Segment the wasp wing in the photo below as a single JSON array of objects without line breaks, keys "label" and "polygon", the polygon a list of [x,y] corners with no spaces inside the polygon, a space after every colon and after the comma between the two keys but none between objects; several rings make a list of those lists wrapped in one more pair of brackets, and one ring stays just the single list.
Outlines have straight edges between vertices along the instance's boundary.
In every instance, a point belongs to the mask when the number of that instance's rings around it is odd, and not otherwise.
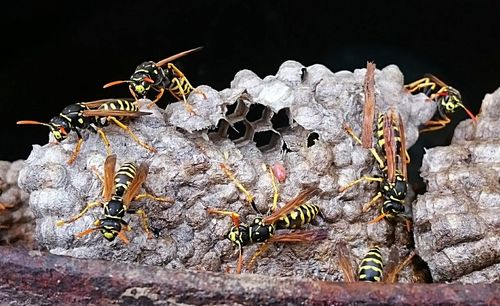
[{"label": "wasp wing", "polygon": [[407,165],[409,162],[408,157],[408,153],[406,149],[406,142],[404,125],[401,117],[400,114],[397,114],[397,118],[399,131],[400,143],[400,150],[397,155],[399,159],[398,164],[398,169],[402,172],[405,179],[406,181],[407,177]]},{"label": "wasp wing", "polygon": [[120,110],[112,110],[96,109],[93,109],[89,110],[84,110],[83,112],[83,116],[86,117],[90,117],[94,116],[99,117],[105,117],[109,116],[118,117],[139,117],[152,114],[151,112],[134,111]]},{"label": "wasp wing", "polygon": [[146,180],[149,169],[149,165],[146,163],[142,163],[139,167],[134,178],[131,183],[127,191],[123,197],[123,202],[126,207],[128,207],[130,203],[137,195],[141,187],[145,180]]},{"label": "wasp wing", "polygon": [[432,74],[428,73],[427,72],[424,76],[428,78],[433,82],[437,84],[438,86],[443,87],[448,87],[448,85],[443,81],[439,79],[439,78]]},{"label": "wasp wing", "polygon": [[413,250],[408,256],[401,261],[399,261],[399,252],[396,248],[392,248],[389,255],[388,263],[386,264],[384,280],[385,283],[393,283],[397,281],[398,276],[399,272],[407,266],[411,261],[416,254]]},{"label": "wasp wing", "polygon": [[390,182],[394,182],[395,178],[395,156],[396,144],[394,132],[394,124],[392,115],[393,115],[392,111],[388,111],[385,115],[384,124],[383,134],[384,142],[384,149],[386,161],[387,173],[387,177]]},{"label": "wasp wing", "polygon": [[301,230],[297,231],[276,234],[266,241],[271,243],[280,242],[294,243],[309,242],[313,242],[322,240],[326,239],[328,235],[325,230]]},{"label": "wasp wing", "polygon": [[114,180],[116,161],[116,156],[114,153],[113,155],[109,155],[106,159],[104,165],[104,178],[103,185],[104,183],[103,192],[104,201],[108,201],[111,199],[114,188]]},{"label": "wasp wing", "polygon": [[161,67],[170,62],[194,52],[201,50],[204,47],[198,47],[193,49],[192,49],[178,53],[162,60],[156,63],[156,65]]},{"label": "wasp wing", "polygon": [[[120,99],[112,98],[107,98],[109,99],[94,100],[96,101],[81,102],[81,104],[89,108],[96,108],[106,103],[114,102]],[[126,100],[130,102],[136,101],[134,99],[124,98],[123,98],[119,100]]]},{"label": "wasp wing", "polygon": [[355,271],[352,264],[351,259],[352,255],[350,251],[348,249],[345,242],[343,241],[339,241],[336,246],[337,254],[337,263],[343,273],[345,282],[354,282],[357,280]]},{"label": "wasp wing", "polygon": [[263,221],[266,224],[271,224],[275,222],[285,215],[289,213],[298,206],[311,198],[319,193],[320,189],[316,187],[309,187],[303,191],[293,199],[288,202],[282,207],[276,210],[270,215],[264,218]]}]

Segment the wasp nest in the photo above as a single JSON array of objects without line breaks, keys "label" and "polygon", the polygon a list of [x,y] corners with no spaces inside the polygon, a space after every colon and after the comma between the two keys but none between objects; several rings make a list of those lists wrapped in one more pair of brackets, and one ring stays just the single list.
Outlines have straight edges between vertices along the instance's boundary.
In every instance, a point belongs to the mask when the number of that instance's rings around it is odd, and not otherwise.
[{"label": "wasp nest", "polygon": [[428,150],[424,156],[421,171],[422,176],[427,182],[427,193],[418,197],[413,206],[415,229],[415,239],[416,247],[420,255],[428,264],[434,280],[438,282],[451,281],[466,283],[491,282],[500,282],[500,223],[500,186],[499,182],[500,164],[500,123],[498,113],[500,105],[500,90],[485,96],[477,124],[473,125],[470,120],[461,123],[457,126],[451,145],[446,147],[436,147]]},{"label": "wasp nest", "polygon": [[28,205],[29,194],[19,188],[17,183],[20,170],[24,167],[24,161],[18,160],[13,162],[4,161],[0,161],[0,202],[1,206],[0,215],[0,244],[16,245],[17,242],[23,245],[33,245],[33,240],[34,224],[33,215]]},{"label": "wasp nest", "polygon": [[[403,256],[406,252],[403,227],[385,223],[367,224],[379,211],[362,212],[361,207],[376,193],[376,184],[363,183],[340,195],[338,187],[375,170],[376,166],[370,152],[352,141],[343,128],[343,123],[348,122],[356,133],[360,134],[364,99],[363,85],[366,69],[333,73],[321,64],[305,67],[294,60],[282,64],[276,75],[262,79],[247,69],[237,73],[229,88],[218,92],[207,86],[201,86],[189,96],[188,102],[193,105],[195,114],[189,114],[181,103],[169,104],[165,111],[153,107],[153,114],[139,118],[129,124],[140,139],[154,146],[158,152],[153,154],[139,146],[117,127],[109,126],[106,131],[119,164],[129,161],[150,163],[149,173],[143,188],[154,195],[176,199],[172,205],[148,200],[133,202],[132,207],[142,207],[147,212],[154,238],[148,240],[136,216],[127,214],[125,218],[134,229],[126,234],[131,243],[126,245],[118,239],[110,243],[97,232],[75,240],[75,235],[91,227],[94,220],[102,217],[102,209],[94,209],[75,222],[59,228],[54,225],[58,219],[67,219],[82,210],[88,202],[100,200],[102,184],[92,170],[102,173],[106,150],[98,136],[88,133],[79,156],[72,166],[65,164],[75,144],[75,137],[57,145],[34,146],[19,179],[21,187],[30,193],[30,204],[37,220],[36,233],[37,241],[53,253],[84,258],[96,258],[165,266],[172,268],[193,268],[214,271],[233,270],[236,264],[236,247],[222,237],[230,226],[229,218],[207,215],[206,207],[239,212],[243,222],[251,222],[255,214],[236,187],[220,168],[220,163],[226,163],[245,187],[254,195],[258,210],[268,212],[273,193],[270,176],[262,169],[262,165],[280,163],[286,170],[286,181],[280,185],[280,204],[292,199],[306,186],[318,185],[322,192],[310,201],[320,207],[324,216],[305,228],[324,229],[329,235],[325,240],[309,244],[275,244],[257,260],[254,272],[271,275],[295,275],[340,281],[341,274],[336,264],[335,244],[339,241],[345,241],[354,255],[353,261],[359,262],[371,245],[378,244],[385,256],[396,247]],[[403,75],[396,66],[392,65],[375,72],[376,111],[385,111],[391,107],[398,110],[405,122],[408,148],[418,137],[417,127],[433,115],[436,105],[426,102],[424,95],[411,96],[403,88]],[[245,261],[259,247],[254,245],[243,248]]]}]

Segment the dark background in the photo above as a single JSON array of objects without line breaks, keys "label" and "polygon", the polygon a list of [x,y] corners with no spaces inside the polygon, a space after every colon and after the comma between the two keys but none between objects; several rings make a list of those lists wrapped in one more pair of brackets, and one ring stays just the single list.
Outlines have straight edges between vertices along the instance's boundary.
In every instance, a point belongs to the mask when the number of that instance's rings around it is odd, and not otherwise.
[{"label": "dark background", "polygon": [[[499,8],[495,1],[441,1],[430,3],[417,1],[388,4],[380,1],[328,1],[322,2],[300,1],[148,1],[120,1],[80,2],[14,1],[1,11],[3,66],[0,72],[2,117],[0,133],[5,145],[0,151],[0,160],[14,160],[28,157],[32,144],[46,144],[49,130],[40,126],[16,126],[15,121],[30,119],[46,122],[68,104],[111,97],[129,97],[126,85],[102,90],[102,85],[110,81],[128,78],[139,63],[148,60],[158,61],[175,53],[203,45],[203,50],[175,62],[194,86],[206,84],[218,90],[227,88],[235,73],[242,69],[250,69],[262,77],[275,73],[282,62],[289,59],[296,60],[307,66],[317,63],[324,64],[333,71],[366,67],[366,60],[373,60],[379,68],[396,63],[405,75],[405,81],[410,82],[430,71],[461,91],[465,103],[474,113],[478,113],[484,94],[493,92],[500,84],[498,73],[500,69]],[[449,142],[451,127],[444,131],[432,134],[418,143],[421,148]],[[159,104],[163,108],[171,96],[166,94]],[[460,111],[456,120],[464,119],[466,115]]]}]

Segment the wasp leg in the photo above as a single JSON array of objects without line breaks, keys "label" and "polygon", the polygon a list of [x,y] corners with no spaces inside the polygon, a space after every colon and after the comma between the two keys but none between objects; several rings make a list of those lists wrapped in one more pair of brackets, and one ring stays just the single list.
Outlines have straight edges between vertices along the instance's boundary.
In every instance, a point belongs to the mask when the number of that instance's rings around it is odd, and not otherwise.
[{"label": "wasp leg", "polygon": [[409,84],[404,86],[410,93],[412,93],[422,88],[424,88],[429,87],[431,91],[432,89],[433,91],[436,86],[436,83],[431,81],[430,78],[426,77],[415,81]]},{"label": "wasp leg", "polygon": [[107,155],[111,155],[112,152],[111,151],[110,143],[105,133],[102,128],[98,128],[97,131],[97,132],[103,141],[106,148]]},{"label": "wasp leg", "polygon": [[197,93],[203,95],[204,99],[207,99],[206,95],[202,91],[195,88],[194,88],[185,76],[174,64],[170,63],[166,66],[169,68],[173,70],[174,74],[178,76],[178,78],[183,80],[183,81],[186,85],[186,92],[190,92],[192,91]]},{"label": "wasp leg", "polygon": [[140,194],[135,197],[134,196],[134,201],[137,200],[143,199],[144,198],[148,198],[157,201],[162,202],[166,202],[173,203],[174,201],[175,200],[169,197],[156,197],[152,195],[147,193],[142,193],[144,194]]},{"label": "wasp leg", "polygon": [[272,168],[271,166],[267,165],[266,167],[268,170],[271,177],[271,181],[273,189],[273,203],[271,208],[271,212],[272,212],[277,209],[277,205],[279,196],[279,193],[277,181]]},{"label": "wasp leg", "polygon": [[94,201],[96,202],[91,202],[86,205],[86,206],[78,215],[74,216],[67,220],[60,220],[56,221],[56,226],[60,227],[64,225],[65,224],[71,223],[79,219],[85,214],[89,211],[88,210],[97,206],[102,206],[102,202],[98,201]]},{"label": "wasp leg", "polygon": [[261,245],[255,252],[247,264],[247,270],[250,271],[253,269],[253,266],[257,258],[269,249],[272,243],[268,241]]},{"label": "wasp leg", "polygon": [[132,86],[129,86],[129,90],[131,94],[136,101],[139,100],[135,92],[134,91]]},{"label": "wasp leg", "polygon": [[152,106],[158,102],[163,95],[165,90],[164,88],[160,88],[159,91],[158,95],[157,95],[153,101],[147,104],[147,108],[151,108]]},{"label": "wasp leg", "polygon": [[[378,163],[381,169],[385,167],[385,163],[384,162],[380,156],[376,151],[374,148],[369,148],[369,149],[371,153]],[[360,145],[362,145],[362,141],[355,135],[351,127],[346,124],[345,126],[344,124],[344,128],[349,135]]]},{"label": "wasp leg", "polygon": [[363,205],[362,211],[365,212],[369,210],[382,196],[382,193],[380,192],[378,192],[369,202]]},{"label": "wasp leg", "polygon": [[236,271],[237,274],[240,274],[242,269],[243,264],[242,249],[241,244],[239,247],[239,254],[237,266]]},{"label": "wasp leg", "polygon": [[451,122],[451,120],[447,117],[445,117],[441,120],[435,120],[427,121],[425,124],[425,126],[429,126],[419,131],[420,133],[425,132],[433,131],[441,129]]},{"label": "wasp leg", "polygon": [[226,215],[230,216],[232,221],[234,225],[238,227],[240,223],[240,218],[239,214],[235,212],[222,210],[218,210],[213,208],[207,208],[207,211],[209,214],[213,214]]},{"label": "wasp leg", "polygon": [[383,180],[382,178],[372,177],[366,176],[364,176],[347,184],[339,188],[339,192],[342,192],[363,181],[364,180],[371,182],[375,182],[374,181],[378,182],[382,182]]},{"label": "wasp leg", "polygon": [[226,164],[222,163],[220,165],[221,168],[224,172],[233,182],[240,191],[245,194],[246,198],[247,201],[258,214],[261,214],[259,210],[257,208],[254,199],[255,198],[241,183],[235,176],[231,170]]},{"label": "wasp leg", "polygon": [[388,283],[392,283],[396,282],[397,277],[400,271],[407,266],[416,254],[416,250],[413,250],[405,259],[396,266],[393,270],[388,273],[387,272],[387,276],[384,280],[384,282]]},{"label": "wasp leg", "polygon": [[148,218],[144,210],[142,209],[136,209],[138,210],[133,209],[129,209],[128,208],[127,213],[131,214],[135,214],[138,215],[141,221],[141,224],[143,228],[147,235],[147,238],[151,240],[152,236],[150,229],[149,231]]},{"label": "wasp leg", "polygon": [[[174,86],[170,86],[169,90],[172,95],[178,99],[180,99],[179,95],[178,94],[182,97],[184,105],[187,111],[192,114],[196,114],[195,110],[194,110],[193,106],[188,103],[186,97],[186,93],[182,86],[182,84],[180,80],[176,78],[172,80],[172,83],[176,85]],[[178,93],[175,92],[178,91]]]},{"label": "wasp leg", "polygon": [[74,150],[69,160],[67,161],[68,165],[71,165],[76,159],[80,151],[81,147],[83,143],[83,138],[79,130],[77,129],[75,129],[75,130],[77,134],[78,140]]},{"label": "wasp leg", "polygon": [[118,120],[114,117],[113,116],[109,116],[106,118],[110,121],[112,121],[121,128],[129,133],[129,134],[137,143],[145,148],[150,151],[154,153],[158,152],[156,150],[156,149],[139,140],[139,139],[132,131],[129,127]]}]

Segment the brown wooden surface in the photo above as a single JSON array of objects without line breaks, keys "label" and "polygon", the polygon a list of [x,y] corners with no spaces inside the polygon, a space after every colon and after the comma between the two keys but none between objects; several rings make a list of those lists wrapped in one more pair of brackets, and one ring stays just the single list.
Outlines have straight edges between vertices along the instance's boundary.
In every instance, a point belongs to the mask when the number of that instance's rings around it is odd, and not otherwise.
[{"label": "brown wooden surface", "polygon": [[450,284],[383,284],[357,283],[337,283],[294,278],[278,278],[252,274],[237,275],[202,271],[171,270],[155,266],[144,266],[95,260],[85,260],[48,254],[43,252],[22,250],[18,248],[0,247],[0,301],[5,302],[15,301],[14,305],[108,305],[113,304],[170,305],[180,303],[184,305],[308,305],[396,304],[401,305],[499,305],[499,284],[470,285]]}]

